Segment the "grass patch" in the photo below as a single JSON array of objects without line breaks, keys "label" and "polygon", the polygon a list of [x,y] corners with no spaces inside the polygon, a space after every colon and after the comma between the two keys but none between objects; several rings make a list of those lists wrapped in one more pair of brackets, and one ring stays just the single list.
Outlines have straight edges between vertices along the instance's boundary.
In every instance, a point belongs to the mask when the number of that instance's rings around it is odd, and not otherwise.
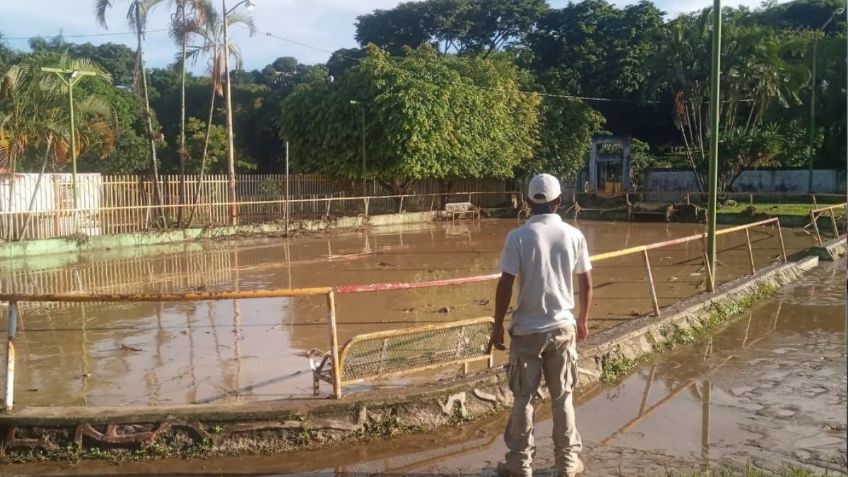
[{"label": "grass patch", "polygon": [[759,214],[780,215],[808,216],[811,210],[816,207],[812,204],[796,203],[777,204],[761,203],[753,203],[753,211],[750,204],[746,202],[739,202],[734,205],[725,205],[717,210],[717,214],[748,214],[752,215],[755,213]]},{"label": "grass patch", "polygon": [[605,384],[609,384],[643,364],[659,353],[672,350],[679,347],[697,343],[703,337],[713,333],[736,318],[742,313],[751,309],[758,301],[776,295],[777,287],[769,283],[758,283],[755,289],[727,303],[713,303],[705,314],[701,316],[697,324],[686,329],[676,325],[661,328],[660,333],[664,338],[662,342],[657,342],[652,335],[647,335],[653,350],[634,359],[610,356],[606,356],[602,363],[600,381]]},{"label": "grass patch", "polygon": [[788,466],[776,472],[760,470],[749,465],[743,469],[731,469],[727,468],[713,469],[705,471],[671,472],[664,474],[668,477],[824,477],[828,477],[843,474],[836,472],[827,472],[823,473],[815,472],[805,468],[800,467]]}]

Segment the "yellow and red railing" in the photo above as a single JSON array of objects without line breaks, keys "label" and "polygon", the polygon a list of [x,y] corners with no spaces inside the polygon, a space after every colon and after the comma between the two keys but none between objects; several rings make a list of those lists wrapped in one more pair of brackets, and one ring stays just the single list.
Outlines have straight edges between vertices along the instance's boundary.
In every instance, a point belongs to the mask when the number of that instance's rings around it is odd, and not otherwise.
[{"label": "yellow and red railing", "polygon": [[[291,298],[313,296],[324,296],[326,300],[328,333],[333,374],[333,393],[336,398],[341,398],[341,381],[339,377],[339,346],[337,329],[335,295],[440,287],[486,282],[498,279],[500,274],[483,275],[427,281],[383,283],[326,287],[247,291],[234,291],[150,294],[98,294],[76,293],[38,294],[0,293],[0,302],[8,302],[6,389],[4,407],[6,412],[11,412],[14,402],[15,360],[15,341],[17,332],[18,302],[56,302],[93,303],[116,302],[128,303],[139,302],[173,302],[268,298]],[[638,254],[643,257],[654,314],[659,317],[660,309],[650,261],[649,252],[671,246],[706,240],[706,234],[696,234],[685,237],[598,254],[591,257],[593,263]],[[785,263],[787,257],[781,228],[777,217],[748,224],[721,229],[716,234],[723,235],[744,231],[751,264],[751,273],[756,274],[750,230],[757,227],[776,226],[780,243],[781,257]],[[707,259],[704,253],[704,261],[708,276],[709,289],[714,290],[716,272],[707,268]]]}]

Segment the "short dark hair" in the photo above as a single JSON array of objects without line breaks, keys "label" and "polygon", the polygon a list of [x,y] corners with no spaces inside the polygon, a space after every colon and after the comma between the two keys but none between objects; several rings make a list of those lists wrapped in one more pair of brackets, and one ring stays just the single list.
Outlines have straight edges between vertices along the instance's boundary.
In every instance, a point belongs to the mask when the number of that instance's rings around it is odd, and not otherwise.
[{"label": "short dark hair", "polygon": [[555,213],[561,204],[561,195],[553,200],[545,203],[536,203],[531,200],[527,200],[533,215]]}]

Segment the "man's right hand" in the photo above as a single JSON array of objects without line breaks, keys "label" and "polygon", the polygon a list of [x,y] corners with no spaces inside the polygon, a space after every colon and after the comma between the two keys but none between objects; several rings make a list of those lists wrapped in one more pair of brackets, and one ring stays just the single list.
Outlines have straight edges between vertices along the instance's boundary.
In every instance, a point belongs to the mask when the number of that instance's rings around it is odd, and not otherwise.
[{"label": "man's right hand", "polygon": [[588,320],[578,320],[576,328],[577,336],[577,342],[581,342],[585,340],[589,335]]},{"label": "man's right hand", "polygon": [[504,342],[504,329],[503,325],[497,326],[497,325],[493,327],[489,345],[490,350],[493,348],[502,351],[506,349]]}]

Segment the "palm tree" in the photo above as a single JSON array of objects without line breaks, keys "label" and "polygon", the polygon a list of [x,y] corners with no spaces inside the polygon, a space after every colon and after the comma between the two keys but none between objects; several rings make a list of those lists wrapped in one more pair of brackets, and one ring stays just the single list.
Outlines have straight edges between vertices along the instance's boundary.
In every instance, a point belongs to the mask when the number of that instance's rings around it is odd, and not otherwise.
[{"label": "palm tree", "polygon": [[[179,143],[179,162],[180,178],[179,193],[181,205],[186,203],[185,166],[186,162],[189,158],[186,143],[186,70],[188,43],[191,35],[201,31],[206,21],[206,17],[211,7],[207,0],[145,0],[144,9],[149,12],[159,5],[165,4],[170,8],[174,8],[174,12],[171,16],[170,33],[173,40],[180,46],[181,84],[180,124]],[[178,211],[178,222],[182,224],[183,209],[181,206]]]},{"label": "palm tree", "polygon": [[[194,62],[204,56],[208,58],[208,71],[210,78],[210,103],[200,173],[199,184],[192,203],[196,205],[199,200],[205,175],[210,134],[212,127],[216,96],[223,96],[223,90],[225,73],[224,18],[210,4],[204,14],[205,22],[202,29],[197,33],[201,40],[201,44],[189,47],[186,58]],[[252,35],[256,30],[252,16],[237,11],[226,16],[227,26],[244,25]],[[242,56],[239,47],[233,42],[229,40],[229,55],[236,63],[238,69],[242,66]],[[191,224],[195,215],[196,207],[193,208],[187,224]]]},{"label": "palm tree", "polygon": [[[135,79],[141,78],[141,90],[144,108],[144,114],[147,127],[147,140],[149,145],[150,165],[155,201],[159,207],[163,225],[167,227],[167,222],[163,204],[162,192],[159,177],[159,168],[156,145],[158,135],[154,128],[152,111],[150,106],[147,76],[144,64],[143,47],[148,11],[145,7],[143,0],[128,0],[130,4],[127,15],[127,19],[130,27],[136,35],[137,45],[135,72]],[[95,13],[98,21],[104,28],[108,28],[106,20],[106,13],[113,5],[113,0],[95,0]]]},{"label": "palm tree", "polygon": [[[48,65],[65,69],[88,72],[108,82],[109,75],[97,65],[85,59],[73,59],[63,56],[58,61],[51,55],[33,55],[25,61],[11,67],[3,77],[3,86],[0,90],[0,109],[2,113],[0,125],[0,157],[13,179],[20,159],[32,158],[34,151],[43,149],[40,172],[30,199],[24,224],[19,236],[6,218],[6,239],[25,240],[31,218],[32,212],[49,160],[53,159],[54,166],[67,164],[70,154],[70,125],[66,91],[67,85],[57,80],[53,75],[41,72],[41,67]],[[114,141],[111,108],[100,98],[78,96],[75,101],[77,150],[98,150],[104,155],[112,149]],[[14,180],[10,180],[8,202],[10,206],[14,196]]]}]

